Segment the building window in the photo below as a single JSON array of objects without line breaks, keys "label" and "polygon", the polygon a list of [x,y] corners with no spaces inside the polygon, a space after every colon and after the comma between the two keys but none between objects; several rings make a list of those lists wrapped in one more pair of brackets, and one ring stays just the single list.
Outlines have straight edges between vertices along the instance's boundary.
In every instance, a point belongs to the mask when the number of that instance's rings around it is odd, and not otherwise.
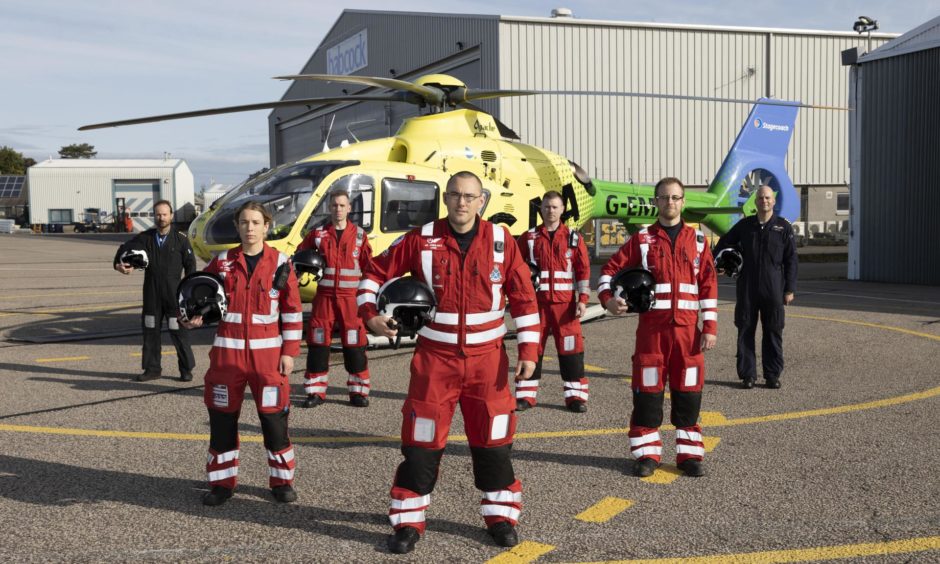
[{"label": "building window", "polygon": [[438,185],[432,182],[410,181],[402,179],[384,179],[383,183],[382,204],[382,221],[381,230],[385,232],[408,231],[438,218],[440,198]]},{"label": "building window", "polygon": [[73,210],[69,209],[49,209],[49,224],[67,224],[73,222]]},{"label": "building window", "polygon": [[836,195],[837,199],[836,206],[836,215],[848,215],[850,212],[850,193],[840,193]]}]

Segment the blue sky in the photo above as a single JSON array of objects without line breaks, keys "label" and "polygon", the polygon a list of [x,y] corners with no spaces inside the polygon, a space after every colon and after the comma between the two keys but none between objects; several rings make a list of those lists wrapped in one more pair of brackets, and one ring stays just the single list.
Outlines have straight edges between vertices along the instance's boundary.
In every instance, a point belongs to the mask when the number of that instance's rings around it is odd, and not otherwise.
[{"label": "blue sky", "polygon": [[[0,101],[0,145],[7,145],[39,161],[56,155],[62,145],[87,142],[96,146],[99,158],[161,158],[164,152],[187,160],[196,177],[197,190],[213,180],[227,184],[236,182],[268,163],[267,110],[87,132],[75,131],[82,124],[189,110],[279,100],[288,85],[269,77],[299,72],[342,11],[338,3],[291,0],[210,2],[201,0],[149,2],[88,0],[81,2],[42,0],[4,0],[0,8],[4,31],[0,36],[0,69],[5,82]],[[857,16],[863,14],[879,20],[881,31],[903,33],[940,14],[938,0],[883,1],[733,0],[718,2],[674,0],[644,1],[465,2],[403,0],[394,4],[395,10],[533,16],[548,16],[553,7],[568,6],[578,18],[629,21],[840,30],[848,31]],[[389,2],[348,0],[344,7],[379,10],[388,8]]]}]

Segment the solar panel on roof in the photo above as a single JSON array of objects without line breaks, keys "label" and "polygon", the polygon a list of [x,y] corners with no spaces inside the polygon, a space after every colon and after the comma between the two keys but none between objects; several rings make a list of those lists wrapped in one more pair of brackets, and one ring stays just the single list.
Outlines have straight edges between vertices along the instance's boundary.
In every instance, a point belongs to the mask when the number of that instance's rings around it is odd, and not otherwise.
[{"label": "solar panel on roof", "polygon": [[25,181],[26,176],[16,176],[9,175],[5,176],[0,176],[0,198],[16,198],[20,197]]}]

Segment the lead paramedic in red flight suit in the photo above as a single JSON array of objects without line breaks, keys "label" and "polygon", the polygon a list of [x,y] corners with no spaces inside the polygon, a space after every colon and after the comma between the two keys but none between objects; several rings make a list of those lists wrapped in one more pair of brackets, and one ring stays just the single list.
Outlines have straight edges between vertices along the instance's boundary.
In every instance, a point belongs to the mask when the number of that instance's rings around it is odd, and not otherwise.
[{"label": "lead paramedic in red flight suit", "polygon": [[324,257],[326,265],[313,302],[307,333],[308,353],[304,384],[307,395],[302,407],[313,407],[323,403],[327,391],[330,347],[334,325],[339,325],[345,367],[348,374],[347,386],[351,405],[366,408],[369,404],[370,379],[366,354],[367,343],[365,329],[357,310],[356,295],[363,268],[371,261],[371,250],[365,229],[346,220],[351,208],[348,192],[340,190],[329,194],[330,224],[312,229],[296,250],[315,249]]},{"label": "lead paramedic in red flight suit", "polygon": [[536,267],[539,277],[537,292],[541,329],[538,361],[533,378],[516,383],[517,411],[523,411],[535,405],[542,369],[542,360],[549,333],[553,336],[564,387],[564,398],[566,406],[571,412],[582,413],[586,411],[589,392],[584,366],[584,349],[580,318],[584,315],[590,295],[590,263],[587,248],[577,230],[570,230],[561,220],[566,207],[562,195],[556,191],[547,191],[543,197],[540,208],[543,224],[522,234],[518,241],[524,260]]},{"label": "lead paramedic in red flight suit", "polygon": [[[219,253],[204,269],[223,278],[228,304],[224,317],[219,324],[210,354],[210,366],[205,376],[204,400],[209,412],[210,430],[209,454],[206,468],[211,489],[203,498],[203,504],[211,506],[220,505],[232,497],[237,481],[239,458],[238,421],[246,385],[250,387],[260,419],[269,468],[269,484],[276,501],[291,502],[298,498],[292,487],[295,464],[294,450],[288,435],[288,419],[290,400],[289,376],[299,351],[303,328],[302,311],[297,280],[287,256],[263,243],[272,217],[260,203],[249,201],[242,205],[235,214],[241,246]],[[196,317],[185,325],[192,327],[202,326],[202,317]],[[282,289],[278,289],[276,278],[287,271]]]},{"label": "lead paramedic in red flight suit", "polygon": [[[599,300],[611,314],[621,314],[627,311],[625,300],[612,297],[611,278],[625,268],[641,266],[651,272],[655,280],[655,303],[648,312],[639,314],[632,378],[633,405],[629,434],[635,476],[649,477],[660,463],[663,443],[659,431],[663,418],[664,382],[668,380],[671,393],[671,422],[676,428],[676,458],[679,469],[689,476],[703,476],[704,445],[698,421],[705,373],[703,352],[712,349],[716,343],[717,325],[717,281],[711,253],[702,232],[684,224],[681,218],[685,190],[680,180],[668,177],[658,181],[655,190],[659,221],[635,234],[613,255],[602,269],[598,289]],[[697,326],[700,311],[703,324],[700,332]]]},{"label": "lead paramedic in red flight suit", "polygon": [[438,304],[433,319],[419,331],[412,365],[408,394],[403,407],[402,452],[405,458],[398,468],[393,481],[389,517],[396,533],[388,538],[389,549],[397,554],[411,551],[425,529],[425,519],[455,408],[460,403],[471,453],[476,488],[482,491],[481,512],[490,534],[499,546],[513,546],[519,542],[515,527],[521,511],[521,483],[514,475],[510,454],[516,422],[507,355],[503,342],[506,300],[517,329],[518,359],[514,374],[516,380],[528,379],[533,374],[539,339],[539,315],[529,270],[508,230],[478,217],[483,204],[481,180],[470,172],[459,172],[449,180],[444,197],[448,215],[412,231],[371,262],[362,280],[357,301],[369,329],[380,336],[393,337],[397,332],[388,325],[389,318],[376,311],[376,294],[386,281],[410,273],[433,289]]}]

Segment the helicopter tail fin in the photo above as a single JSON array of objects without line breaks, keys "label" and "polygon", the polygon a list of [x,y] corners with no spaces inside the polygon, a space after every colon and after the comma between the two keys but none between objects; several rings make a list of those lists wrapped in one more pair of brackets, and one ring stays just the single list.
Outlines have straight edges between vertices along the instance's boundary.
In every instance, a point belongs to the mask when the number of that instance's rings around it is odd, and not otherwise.
[{"label": "helicopter tail fin", "polygon": [[[797,102],[775,100],[773,105],[760,103],[763,97],[753,107],[707,192],[716,196],[714,207],[718,209],[739,208],[747,215],[755,213],[752,194],[761,185],[766,184],[772,187],[777,194],[776,213],[792,222],[799,217],[800,199],[786,170],[785,159],[798,112]],[[740,218],[740,214],[725,214],[712,215],[702,220],[716,232],[724,233]]]}]

